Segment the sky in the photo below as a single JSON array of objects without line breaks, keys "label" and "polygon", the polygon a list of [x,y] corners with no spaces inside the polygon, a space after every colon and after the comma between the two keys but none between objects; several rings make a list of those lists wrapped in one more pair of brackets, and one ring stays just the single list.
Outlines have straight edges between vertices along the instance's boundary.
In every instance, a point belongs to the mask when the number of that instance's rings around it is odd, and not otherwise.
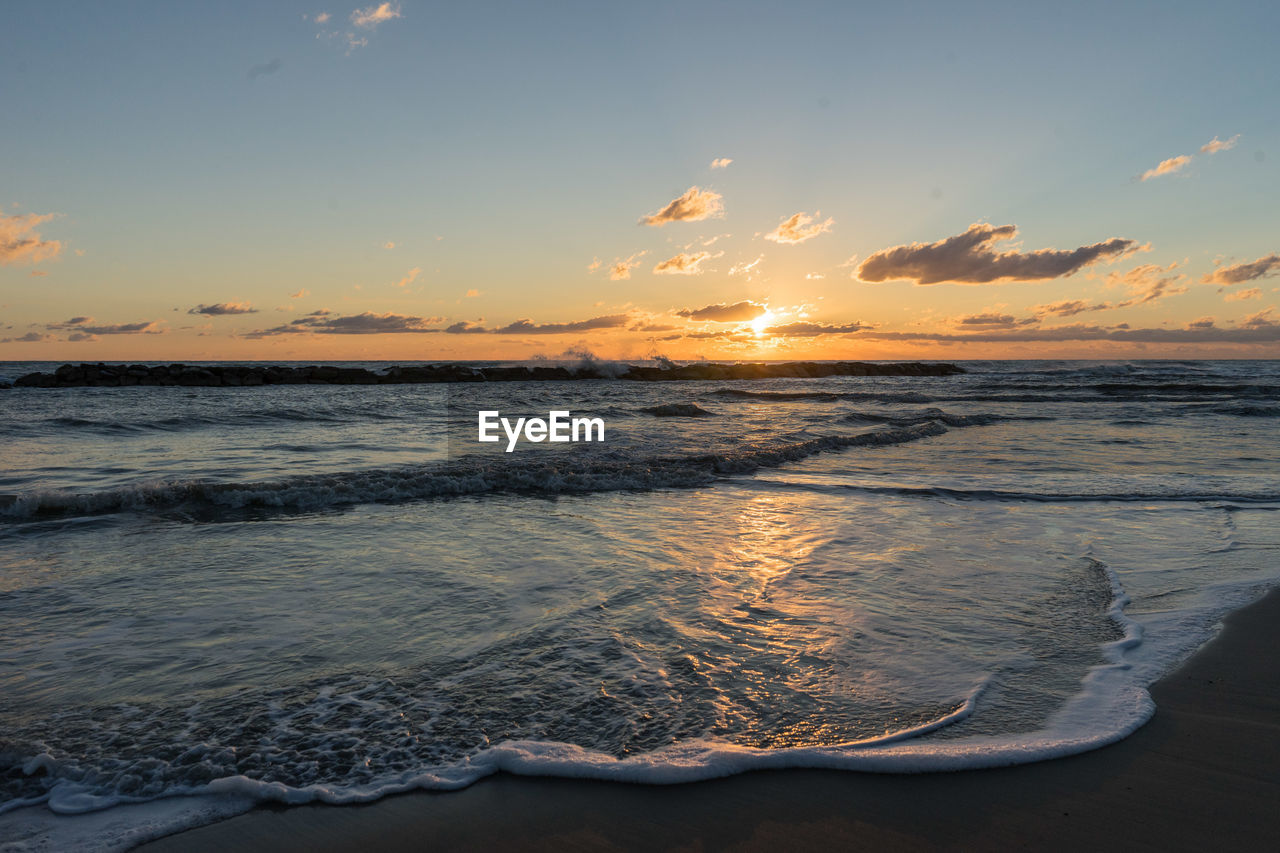
[{"label": "sky", "polygon": [[605,358],[860,359],[1280,357],[1280,53],[1274,49],[1280,3],[1246,3],[464,3],[50,3],[7,6],[0,55],[0,360],[522,359],[588,351]]}]

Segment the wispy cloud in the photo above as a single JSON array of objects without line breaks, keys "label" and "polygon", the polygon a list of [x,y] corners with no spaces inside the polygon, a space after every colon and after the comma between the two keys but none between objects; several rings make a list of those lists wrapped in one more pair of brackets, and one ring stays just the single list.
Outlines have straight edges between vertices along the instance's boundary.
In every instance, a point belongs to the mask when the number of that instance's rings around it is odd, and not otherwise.
[{"label": "wispy cloud", "polygon": [[187,314],[214,316],[249,314],[259,312],[248,302],[226,302],[208,305],[198,305],[188,310]]},{"label": "wispy cloud", "polygon": [[1240,134],[1237,134],[1224,141],[1219,140],[1216,135],[1212,140],[1199,148],[1201,154],[1213,154],[1233,148],[1240,138]]},{"label": "wispy cloud", "polygon": [[765,235],[765,239],[782,244],[798,244],[814,238],[830,230],[835,221],[830,217],[822,222],[814,222],[814,216],[801,212],[783,220],[775,230]]},{"label": "wispy cloud", "polygon": [[615,259],[614,263],[610,266],[609,276],[610,280],[616,281],[621,280],[627,280],[631,278],[631,270],[639,266],[641,262],[641,258],[647,254],[648,250],[644,250],[631,255],[624,259]]},{"label": "wispy cloud", "polygon": [[331,16],[329,12],[320,12],[311,19],[315,24],[325,24],[330,20]]},{"label": "wispy cloud", "polygon": [[1071,317],[1082,313],[1114,309],[1112,303],[1091,303],[1086,300],[1066,300],[1048,304],[1035,306],[1031,309],[1035,314],[1043,316]]},{"label": "wispy cloud", "polygon": [[1000,252],[993,248],[995,244],[1013,239],[1018,233],[1015,225],[994,226],[976,222],[963,233],[934,243],[916,243],[880,250],[868,257],[858,269],[857,277],[866,283],[908,279],[921,286],[942,283],[984,284],[1006,281],[1036,281],[1068,276],[1100,260],[1118,258],[1138,247],[1134,240],[1116,238],[1070,250],[1043,249],[1025,253],[1017,251]]},{"label": "wispy cloud", "polygon": [[423,270],[419,267],[416,267],[409,270],[403,278],[395,285],[400,288],[406,288],[414,282]]},{"label": "wispy cloud", "polygon": [[296,299],[303,298],[310,295],[310,291],[304,288],[301,289],[289,295],[291,299]]},{"label": "wispy cloud", "polygon": [[385,2],[380,4],[370,6],[360,9],[353,10],[350,16],[351,23],[355,26],[368,29],[372,29],[387,21],[401,17],[401,8],[399,4]]},{"label": "wispy cloud", "polygon": [[79,316],[60,323],[54,323],[46,324],[45,328],[51,331],[69,331],[85,335],[162,334],[164,330],[154,321],[142,321],[137,323],[92,325],[93,317]]},{"label": "wispy cloud", "polygon": [[1176,173],[1180,171],[1188,165],[1193,159],[1191,155],[1181,155],[1161,161],[1156,167],[1147,170],[1140,176],[1140,180],[1145,181],[1153,178]]},{"label": "wispy cloud", "polygon": [[678,316],[684,317],[692,320],[720,322],[745,322],[753,320],[765,314],[768,310],[766,306],[748,300],[730,304],[713,304],[697,309],[684,309],[673,312]]},{"label": "wispy cloud", "polygon": [[1232,285],[1272,276],[1280,273],[1280,252],[1258,258],[1254,261],[1219,268],[1201,279],[1203,283],[1213,283],[1225,285]]},{"label": "wispy cloud", "polygon": [[728,167],[733,162],[733,158],[718,158],[713,160],[710,164],[710,169],[723,169]]},{"label": "wispy cloud", "polygon": [[1164,267],[1153,264],[1142,265],[1122,273],[1112,273],[1107,276],[1108,285],[1126,287],[1132,296],[1116,306],[1121,308],[1156,302],[1165,297],[1186,292],[1188,288],[1180,284],[1185,277],[1181,274],[1170,274],[1179,264],[1173,263]]},{"label": "wispy cloud", "polygon": [[50,334],[31,331],[17,337],[12,337],[0,339],[0,343],[32,343],[58,340],[56,336]]},{"label": "wispy cloud", "polygon": [[827,324],[808,322],[796,322],[787,324],[772,326],[763,330],[763,334],[778,337],[816,337],[826,335],[846,335],[872,328],[871,326],[859,322],[844,324]]},{"label": "wispy cloud", "polygon": [[1224,295],[1224,301],[1230,302],[1233,301],[1243,301],[1253,299],[1260,299],[1262,294],[1261,289],[1255,287]]},{"label": "wispy cloud", "polygon": [[55,214],[27,214],[5,215],[0,212],[0,264],[11,264],[20,262],[35,263],[54,258],[62,251],[62,245],[60,241],[44,239],[37,229],[40,225],[54,218]]},{"label": "wispy cloud", "polygon": [[723,196],[710,190],[704,190],[697,186],[692,186],[683,194],[655,213],[642,217],[641,222],[646,225],[660,227],[672,222],[689,221],[698,221],[721,216],[723,212]]},{"label": "wispy cloud", "polygon": [[746,275],[751,279],[753,272],[757,270],[764,259],[764,255],[759,255],[756,259],[750,262],[741,262],[732,266],[729,271],[730,276]]},{"label": "wispy cloud", "polygon": [[700,275],[703,271],[700,265],[709,258],[717,257],[706,251],[691,254],[682,252],[673,257],[659,263],[654,267],[653,272],[658,275]]}]

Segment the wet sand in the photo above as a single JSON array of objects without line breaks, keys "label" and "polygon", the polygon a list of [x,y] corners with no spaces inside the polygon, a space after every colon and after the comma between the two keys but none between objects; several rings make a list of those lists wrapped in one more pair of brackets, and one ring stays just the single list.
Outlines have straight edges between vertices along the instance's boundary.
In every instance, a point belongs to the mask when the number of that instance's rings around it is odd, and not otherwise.
[{"label": "wet sand", "polygon": [[893,850],[1270,849],[1280,835],[1280,645],[1280,594],[1280,590],[1229,616],[1222,634],[1150,690],[1159,708],[1153,720],[1127,740],[1093,752],[1047,762],[1002,769],[905,776],[805,770],[765,771],[688,785],[648,786],[497,775],[455,794],[411,793],[364,806],[263,808],[220,823],[171,836],[139,848],[149,853],[217,851],[610,850],[754,851],[804,849]]}]

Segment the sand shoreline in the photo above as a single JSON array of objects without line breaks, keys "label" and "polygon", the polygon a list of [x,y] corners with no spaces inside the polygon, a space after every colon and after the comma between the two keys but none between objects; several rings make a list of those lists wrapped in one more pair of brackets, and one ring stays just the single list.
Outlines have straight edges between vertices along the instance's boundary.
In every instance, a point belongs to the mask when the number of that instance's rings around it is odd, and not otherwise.
[{"label": "sand shoreline", "polygon": [[747,850],[816,848],[926,850],[1129,848],[1133,849],[1266,848],[1280,830],[1280,655],[1270,654],[1280,640],[1280,593],[1279,589],[1227,617],[1225,630],[1184,664],[1150,689],[1159,709],[1152,721],[1126,740],[1091,753],[1010,768],[904,776],[813,770],[762,771],[686,785],[656,786],[496,775],[460,792],[400,794],[365,806],[264,808],[216,824],[180,833],[138,848],[149,853],[173,851],[497,849],[546,850]]}]

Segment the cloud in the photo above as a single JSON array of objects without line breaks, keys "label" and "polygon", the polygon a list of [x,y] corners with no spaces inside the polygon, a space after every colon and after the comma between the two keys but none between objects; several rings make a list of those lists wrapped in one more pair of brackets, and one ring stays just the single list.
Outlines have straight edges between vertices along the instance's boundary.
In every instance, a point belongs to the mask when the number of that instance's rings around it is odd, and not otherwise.
[{"label": "cloud", "polygon": [[824,221],[810,225],[814,220],[814,216],[799,212],[786,219],[773,231],[765,235],[765,239],[782,244],[792,245],[804,242],[829,231],[834,222],[830,217]]},{"label": "cloud", "polygon": [[918,286],[945,282],[981,284],[1003,281],[1035,281],[1068,276],[1102,259],[1120,257],[1136,248],[1134,240],[1116,238],[1071,250],[1042,249],[1027,253],[1015,251],[997,252],[992,245],[1012,239],[1018,234],[1015,225],[994,226],[976,222],[963,233],[931,244],[914,243],[877,251],[866,259],[858,269],[857,277],[864,282],[881,282],[893,280],[913,280]]},{"label": "cloud", "polygon": [[58,340],[54,335],[31,331],[19,337],[15,337],[0,339],[0,343],[13,343],[22,342],[26,343],[33,342],[40,342]]},{"label": "cloud", "polygon": [[372,5],[365,8],[352,11],[350,18],[351,23],[355,26],[368,29],[374,29],[380,24],[393,19],[401,17],[401,8],[399,4],[393,4],[388,1],[377,5]]},{"label": "cloud", "polygon": [[406,288],[413,283],[423,270],[419,267],[416,267],[409,270],[403,278],[398,282],[396,286],[402,288]]},{"label": "cloud", "polygon": [[1210,316],[1206,316],[1190,322],[1187,324],[1186,329],[1191,330],[1205,330],[1215,328],[1215,318]]},{"label": "cloud", "polygon": [[464,294],[465,298],[478,298],[483,294],[477,289],[472,288],[467,290]]},{"label": "cloud", "polygon": [[1256,287],[1243,290],[1233,293],[1227,293],[1224,297],[1224,301],[1242,301],[1252,299],[1257,299],[1261,298],[1261,289]]},{"label": "cloud", "polygon": [[434,333],[442,331],[432,325],[442,322],[443,318],[437,317],[426,318],[390,313],[381,314],[366,312],[357,315],[331,316],[331,312],[321,309],[305,317],[294,320],[286,325],[245,333],[244,338],[259,338],[278,335],[307,333],[352,335],[383,334]]},{"label": "cloud", "polygon": [[692,320],[722,322],[744,322],[756,319],[767,312],[767,306],[750,301],[743,301],[732,304],[712,304],[699,309],[684,309],[673,312],[678,316],[684,317]]},{"label": "cloud", "polygon": [[489,330],[482,325],[472,323],[468,321],[460,321],[442,330],[446,333],[451,334],[480,334],[487,333]]},{"label": "cloud", "polygon": [[706,251],[690,254],[682,252],[673,257],[659,263],[653,269],[654,274],[663,275],[677,274],[682,275],[698,275],[702,273],[701,263],[709,258],[717,257]]},{"label": "cloud", "polygon": [[387,241],[383,244],[382,248],[388,250],[394,249],[396,247],[396,243],[393,241]]},{"label": "cloud", "polygon": [[962,316],[956,319],[955,323],[958,327],[972,329],[982,329],[1013,328],[1038,323],[1040,319],[1033,317],[1019,319],[1007,314],[986,313],[982,314]]},{"label": "cloud", "polygon": [[248,80],[253,80],[260,76],[273,74],[279,71],[282,66],[281,59],[275,58],[266,63],[254,65],[248,70],[247,74]]},{"label": "cloud", "polygon": [[1181,155],[1161,161],[1157,166],[1144,172],[1140,177],[1141,182],[1157,177],[1178,172],[1190,163],[1193,159],[1191,155]]},{"label": "cloud", "polygon": [[1249,329],[1280,329],[1280,321],[1274,317],[1275,307],[1269,307],[1252,315],[1246,317],[1239,321],[1237,325],[1242,328]]},{"label": "cloud", "polygon": [[1085,300],[1070,300],[1036,306],[1031,309],[1035,314],[1042,316],[1047,315],[1065,317],[1074,316],[1081,313],[1104,310],[1109,310],[1115,307],[1110,303],[1090,303]]},{"label": "cloud", "polygon": [[575,333],[602,329],[617,328],[625,325],[631,318],[626,314],[597,317],[582,321],[565,323],[535,324],[526,319],[521,319],[504,327],[492,330],[494,334],[556,334]]},{"label": "cloud", "polygon": [[631,270],[640,265],[640,258],[647,254],[647,249],[633,254],[625,259],[615,259],[615,262],[611,265],[609,275],[610,280],[616,281],[621,280],[627,280],[631,278]]},{"label": "cloud", "polygon": [[20,214],[8,216],[0,213],[0,264],[9,264],[23,262],[32,264],[56,257],[63,249],[60,241],[45,241],[37,230],[38,226],[54,218],[55,214]]},{"label": "cloud", "polygon": [[1216,135],[1211,141],[1202,146],[1199,150],[1201,154],[1214,154],[1223,151],[1229,150],[1234,147],[1240,138],[1240,134],[1236,134],[1227,140],[1223,141],[1219,140]]},{"label": "cloud", "polygon": [[865,332],[858,337],[876,340],[951,343],[973,342],[996,343],[1071,342],[1101,340],[1138,343],[1247,343],[1261,344],[1280,343],[1280,322],[1273,323],[1268,316],[1243,320],[1234,328],[1221,328],[1199,321],[1192,327],[1177,329],[1160,328],[1132,329],[1123,324],[1115,326],[1072,325],[1055,327],[1040,327],[985,331],[969,333],[890,332]]},{"label": "cloud", "polygon": [[1187,288],[1178,284],[1185,277],[1181,274],[1167,275],[1179,265],[1174,263],[1164,267],[1153,264],[1142,265],[1123,273],[1110,273],[1107,278],[1108,285],[1121,285],[1127,287],[1133,296],[1120,303],[1116,306],[1121,308],[1155,302],[1166,296],[1174,295],[1186,292]]},{"label": "cloud", "polygon": [[710,165],[710,169],[723,169],[728,167],[733,162],[733,158],[717,158],[712,161]]},{"label": "cloud", "polygon": [[248,314],[259,312],[251,304],[243,302],[230,302],[207,305],[199,305],[188,310],[187,313],[193,315],[203,315],[214,316]]},{"label": "cloud", "polygon": [[[83,336],[98,335],[152,334],[163,334],[164,330],[159,328],[157,323],[153,321],[146,321],[134,323],[106,325],[89,325],[94,318],[78,316],[61,323],[54,323],[46,324],[45,328],[51,331],[69,331],[77,333]],[[81,340],[86,339],[82,337],[75,340]]]},{"label": "cloud", "polygon": [[744,262],[732,266],[729,272],[729,276],[746,275],[750,277],[751,273],[761,264],[764,259],[764,255],[759,255],[755,260],[748,263]]},{"label": "cloud", "polygon": [[331,17],[330,13],[326,12],[323,12],[316,15],[312,19],[314,23],[319,24],[327,23]]},{"label": "cloud", "polygon": [[602,263],[598,257],[593,257],[592,261],[587,267],[588,273],[593,273],[602,266]]},{"label": "cloud", "polygon": [[841,324],[834,325],[806,322],[795,322],[793,323],[774,326],[765,329],[763,334],[780,337],[815,337],[825,335],[840,335],[849,334],[871,328],[871,326],[860,323]]},{"label": "cloud", "polygon": [[304,288],[294,293],[288,295],[292,299],[303,298],[310,295],[310,291]]},{"label": "cloud", "polygon": [[1280,252],[1258,258],[1254,261],[1220,268],[1202,278],[1202,283],[1213,283],[1227,285],[1237,284],[1266,277],[1280,273]]},{"label": "cloud", "polygon": [[820,280],[825,279],[825,275],[821,273],[810,272],[805,274],[805,280]]},{"label": "cloud", "polygon": [[692,186],[681,196],[673,200],[660,211],[646,216],[640,220],[643,224],[660,227],[671,222],[684,221],[698,221],[723,215],[722,195],[709,190],[703,190],[697,186]]}]

